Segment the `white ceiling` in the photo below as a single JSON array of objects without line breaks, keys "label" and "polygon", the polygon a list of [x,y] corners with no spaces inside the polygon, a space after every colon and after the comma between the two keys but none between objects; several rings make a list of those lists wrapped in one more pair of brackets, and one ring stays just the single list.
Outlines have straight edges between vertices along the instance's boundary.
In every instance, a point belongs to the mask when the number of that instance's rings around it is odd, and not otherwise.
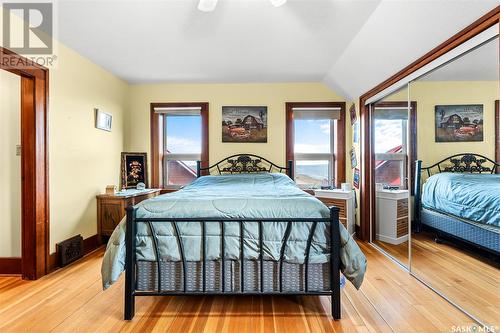
[{"label": "white ceiling", "polygon": [[464,0],[460,1],[440,0],[407,1],[373,0],[290,0],[283,6],[275,8],[266,0],[220,0],[215,11],[208,14],[196,10],[197,0],[135,1],[102,0],[97,1],[69,0],[58,2],[58,34],[61,41],[121,78],[131,83],[167,82],[220,83],[255,82],[324,82],[347,98],[355,98],[420,56],[497,5],[497,0]]},{"label": "white ceiling", "polygon": [[499,50],[500,50],[498,37],[496,39],[489,42],[453,61],[420,78],[420,80],[429,81],[499,81]]}]

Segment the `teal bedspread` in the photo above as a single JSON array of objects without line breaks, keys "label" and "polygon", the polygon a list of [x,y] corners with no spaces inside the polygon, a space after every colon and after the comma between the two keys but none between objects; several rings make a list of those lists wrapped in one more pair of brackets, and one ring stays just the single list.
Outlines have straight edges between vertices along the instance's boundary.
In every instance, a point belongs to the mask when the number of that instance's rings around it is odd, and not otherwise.
[{"label": "teal bedspread", "polygon": [[428,178],[423,187],[422,198],[422,203],[423,207],[480,223],[491,226],[500,227],[500,175],[490,174],[439,173]]},{"label": "teal bedspread", "polygon": [[[245,174],[201,177],[179,191],[147,200],[138,205],[137,216],[141,218],[156,217],[173,218],[209,217],[216,218],[296,218],[329,217],[329,209],[317,199],[299,189],[290,178],[282,174],[265,174]],[[108,287],[117,280],[124,268],[125,256],[125,221],[122,221],[114,231],[108,243],[101,270],[104,289]],[[342,272],[358,289],[361,285],[366,268],[366,258],[345,228],[339,222],[341,239],[341,260]],[[306,243],[312,223],[294,223],[285,249],[284,260],[291,263],[303,263]],[[158,244],[161,260],[170,261],[177,261],[181,259],[172,224],[168,222],[156,222],[154,227],[158,240]],[[201,223],[193,222],[178,222],[187,261],[201,261]],[[263,224],[264,236],[264,260],[278,260],[282,241],[286,226],[285,222],[267,222]],[[329,230],[327,223],[318,223],[310,251],[310,263],[323,263],[329,261]],[[152,241],[149,230],[144,223],[137,223],[136,254],[138,260],[155,260]],[[246,260],[259,259],[258,222],[244,222],[244,250]],[[239,223],[225,222],[225,258],[238,260],[240,252],[239,247]],[[219,223],[208,222],[206,227],[207,237],[207,260],[216,260],[220,258],[221,227]]]}]

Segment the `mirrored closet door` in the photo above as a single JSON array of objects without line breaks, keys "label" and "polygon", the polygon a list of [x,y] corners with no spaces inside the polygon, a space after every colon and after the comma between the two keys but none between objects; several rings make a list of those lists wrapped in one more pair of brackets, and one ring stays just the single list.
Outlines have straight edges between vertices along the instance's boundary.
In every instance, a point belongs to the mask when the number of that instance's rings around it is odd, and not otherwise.
[{"label": "mirrored closet door", "polygon": [[372,181],[375,191],[372,204],[373,210],[372,217],[371,242],[378,248],[406,267],[409,265],[409,245],[408,241],[409,229],[409,197],[411,187],[409,183],[409,167],[414,159],[411,154],[413,141],[411,134],[415,125],[414,116],[416,111],[415,106],[408,102],[408,88],[403,88],[370,105],[371,129]]},{"label": "mirrored closet door", "polygon": [[500,175],[495,175],[495,127],[499,125],[494,113],[500,97],[499,68],[499,42],[498,35],[410,83],[410,99],[418,104],[418,142],[417,157],[421,162],[422,171],[416,173],[415,216],[411,238],[411,273],[483,324],[490,326],[500,324],[500,267],[498,252],[500,244]]}]

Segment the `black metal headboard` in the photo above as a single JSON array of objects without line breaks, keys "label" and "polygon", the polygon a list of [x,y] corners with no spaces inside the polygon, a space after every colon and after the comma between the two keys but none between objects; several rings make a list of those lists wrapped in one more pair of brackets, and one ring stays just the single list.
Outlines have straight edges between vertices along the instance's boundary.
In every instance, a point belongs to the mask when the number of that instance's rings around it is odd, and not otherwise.
[{"label": "black metal headboard", "polygon": [[462,173],[486,173],[491,174],[495,173],[496,169],[500,167],[500,164],[485,156],[479,154],[469,153],[462,153],[450,156],[432,165],[426,167],[422,167],[422,160],[416,160],[414,190],[415,197],[414,204],[414,212],[417,231],[419,230],[421,201],[422,173],[426,172],[428,178],[434,174],[443,172]]},{"label": "black metal headboard", "polygon": [[208,167],[204,168],[201,167],[201,161],[197,161],[197,177],[199,177],[203,174],[212,174],[213,171],[220,175],[224,174],[245,173],[268,173],[275,172],[286,173],[289,177],[293,179],[293,161],[288,161],[286,167],[280,166],[260,156],[252,154],[237,154],[228,157]]}]

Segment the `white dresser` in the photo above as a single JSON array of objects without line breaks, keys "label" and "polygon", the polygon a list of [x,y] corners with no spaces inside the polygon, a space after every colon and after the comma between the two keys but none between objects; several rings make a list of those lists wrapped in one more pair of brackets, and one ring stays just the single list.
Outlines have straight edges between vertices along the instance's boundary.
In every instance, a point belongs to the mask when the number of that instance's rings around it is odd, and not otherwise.
[{"label": "white dresser", "polygon": [[333,190],[314,190],[315,197],[322,201],[325,205],[330,206],[334,205],[340,209],[339,214],[339,220],[352,236],[355,232],[355,196],[354,191],[344,191],[340,189],[335,189]]},{"label": "white dresser", "polygon": [[400,244],[408,240],[408,190],[376,190],[376,238],[380,241],[395,245]]}]

